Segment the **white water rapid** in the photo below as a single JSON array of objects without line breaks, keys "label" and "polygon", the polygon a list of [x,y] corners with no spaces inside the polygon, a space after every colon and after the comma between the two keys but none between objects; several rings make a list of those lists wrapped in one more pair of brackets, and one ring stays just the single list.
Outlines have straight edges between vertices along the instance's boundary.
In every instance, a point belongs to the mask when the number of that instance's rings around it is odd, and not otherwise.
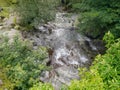
[{"label": "white water rapid", "polygon": [[43,82],[48,82],[52,84],[55,89],[55,90],[59,90],[60,88],[63,84],[68,85],[69,85],[71,80],[76,79],[80,79],[79,75],[78,74],[78,67],[84,67],[82,66],[88,67],[91,65],[92,59],[97,52],[97,48],[92,44],[90,39],[76,32],[76,28],[74,25],[75,21],[77,18],[76,14],[68,17],[66,13],[58,13],[57,12],[55,21],[51,22],[47,22],[49,23],[38,27],[38,31],[35,32],[30,35],[26,36],[29,37],[31,41],[32,39],[34,42],[34,49],[37,49],[37,46],[41,45],[46,46],[50,48],[48,51],[49,56],[48,58],[47,65],[52,67],[53,68],[49,71],[43,71],[42,76],[41,74],[40,80]]}]

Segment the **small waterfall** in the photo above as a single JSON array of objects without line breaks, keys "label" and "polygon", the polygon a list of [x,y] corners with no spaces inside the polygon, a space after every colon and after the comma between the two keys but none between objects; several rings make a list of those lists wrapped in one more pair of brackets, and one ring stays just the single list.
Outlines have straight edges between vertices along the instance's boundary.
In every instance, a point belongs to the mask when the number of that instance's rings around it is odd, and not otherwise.
[{"label": "small waterfall", "polygon": [[77,15],[73,15],[69,17],[66,17],[66,13],[58,13],[57,12],[55,21],[51,22],[47,22],[49,23],[42,26],[39,26],[37,31],[27,36],[28,37],[34,42],[34,49],[37,49],[37,46],[41,45],[46,46],[51,48],[48,50],[49,58],[47,65],[52,67],[53,68],[49,71],[44,71],[41,76],[40,79],[40,80],[44,82],[48,82],[52,84],[55,89],[55,90],[59,90],[62,85],[64,84],[69,85],[71,80],[76,79],[80,79],[79,75],[78,74],[78,67],[88,67],[90,66],[95,53],[97,53],[97,48],[92,44],[90,39],[76,32],[74,24],[76,19],[77,19]]}]

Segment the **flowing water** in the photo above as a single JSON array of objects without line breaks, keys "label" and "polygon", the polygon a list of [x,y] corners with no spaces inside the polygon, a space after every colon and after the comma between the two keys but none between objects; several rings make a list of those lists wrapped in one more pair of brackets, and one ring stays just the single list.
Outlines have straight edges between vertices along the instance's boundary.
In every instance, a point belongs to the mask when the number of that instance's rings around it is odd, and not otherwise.
[{"label": "flowing water", "polygon": [[28,37],[32,40],[34,45],[34,49],[37,49],[38,46],[41,45],[48,47],[49,47],[48,52],[49,56],[46,63],[47,65],[52,67],[53,68],[49,71],[43,71],[42,76],[41,74],[40,80],[43,82],[48,82],[52,84],[55,89],[55,90],[59,90],[60,88],[63,84],[68,85],[70,85],[70,81],[74,79],[80,79],[79,75],[78,74],[78,67],[89,67],[91,64],[94,55],[98,53],[97,48],[92,44],[90,39],[76,32],[76,28],[74,25],[76,18],[77,20],[77,15],[72,15],[68,17],[67,18],[67,13],[58,13],[57,12],[55,21],[51,22],[48,22],[48,24],[45,24],[38,27],[38,31],[34,32],[27,36]]}]

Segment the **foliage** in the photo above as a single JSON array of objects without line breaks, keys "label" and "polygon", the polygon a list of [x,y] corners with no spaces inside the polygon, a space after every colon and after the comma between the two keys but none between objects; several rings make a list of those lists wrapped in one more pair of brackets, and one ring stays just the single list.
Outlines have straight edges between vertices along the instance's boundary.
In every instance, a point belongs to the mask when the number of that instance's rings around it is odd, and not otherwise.
[{"label": "foliage", "polygon": [[[101,62],[97,64],[97,69],[103,79],[104,82],[106,86],[105,88],[108,90],[119,90],[120,88],[120,71],[119,73],[120,69],[120,39],[114,39],[114,38],[112,34],[111,33],[107,33],[104,37],[104,40],[109,44],[105,46],[109,47],[108,48],[108,50],[107,50],[105,55],[101,56],[99,56],[96,58],[96,62],[99,62],[101,59]],[[111,37],[108,37],[109,36]],[[114,40],[114,43],[113,41]]]},{"label": "foliage", "polygon": [[4,8],[3,9],[0,13],[0,17],[8,17],[9,15],[9,7],[8,9],[9,5],[10,7],[9,0],[0,0],[0,8]]},{"label": "foliage", "polygon": [[35,84],[32,88],[29,89],[32,90],[54,90],[52,86],[50,84],[44,83],[46,84],[40,83]]},{"label": "foliage", "polygon": [[7,7],[3,7],[3,11],[0,12],[0,17],[9,17],[9,8]]},{"label": "foliage", "polygon": [[71,9],[72,5],[75,3],[81,2],[78,0],[61,0],[62,6],[64,7],[64,11],[65,10]]},{"label": "foliage", "polygon": [[18,0],[18,3],[17,10],[21,18],[21,25],[28,25],[28,24],[33,26],[38,24],[40,23],[44,23],[48,21],[53,20],[55,16],[55,6],[57,5],[58,1],[56,0]]},{"label": "foliage", "polygon": [[[0,64],[0,80],[2,81],[2,85],[0,85],[0,90],[6,90],[4,89],[9,88],[9,90],[13,90],[13,85],[8,79],[5,73],[6,72],[4,68],[3,70],[3,68]],[[5,84],[4,85],[4,83],[5,83]]]},{"label": "foliage", "polygon": [[91,69],[90,72],[84,72],[84,69],[81,71],[85,73],[82,73],[82,78],[81,76],[82,79],[78,81],[79,80],[76,80],[72,81],[70,87],[69,85],[69,90],[104,90],[104,84],[101,77],[100,76],[96,69]]},{"label": "foliage", "polygon": [[15,3],[17,3],[17,0],[0,0],[0,6],[3,7],[7,7]]},{"label": "foliage", "polygon": [[102,15],[101,17],[98,16],[102,14],[100,13],[104,13],[103,12],[93,11],[90,12],[89,13],[87,12],[82,13],[80,19],[79,17],[79,21],[81,21],[79,24],[80,29],[79,32],[81,32],[86,35],[90,37],[96,38],[104,33],[104,31],[101,32],[100,30],[104,29],[103,30],[105,29],[105,25],[104,24],[101,20]]},{"label": "foliage", "polygon": [[[42,63],[47,54],[46,52],[46,48],[42,47],[41,47],[37,50],[32,50],[32,46],[30,45],[28,41],[24,41],[20,40],[17,38],[14,39],[14,42],[11,43],[7,41],[10,39],[4,38],[6,39],[2,41],[0,47],[0,65],[4,71],[5,75],[11,83],[14,86],[10,86],[13,87],[13,90],[27,90],[31,87],[36,83],[39,81],[39,76],[41,72],[41,71],[46,69],[46,66],[43,64]],[[8,87],[7,87],[5,88],[10,88]]]},{"label": "foliage", "polygon": [[54,19],[55,18],[56,6],[58,5],[59,1],[60,0],[0,0],[0,7],[4,8],[2,9],[4,10],[0,12],[0,16],[5,17],[9,17],[9,15],[11,12],[16,14],[19,19],[19,21],[17,21],[17,24],[20,24],[21,26],[30,28],[36,26],[41,23],[45,23]]},{"label": "foliage", "polygon": [[104,36],[105,32],[110,31],[114,34],[115,38],[120,37],[120,15],[119,17],[120,13],[120,1],[118,0],[112,1],[114,0],[105,0],[107,1],[101,0],[103,1],[99,0],[95,0],[97,1],[91,0],[80,0],[80,2],[74,3],[72,5],[73,10],[79,13],[80,13],[79,22],[80,22],[78,26],[80,27],[80,30],[79,31],[86,35],[91,37],[93,38],[97,38],[101,36]]},{"label": "foliage", "polygon": [[106,47],[108,48],[106,52],[106,54],[102,55],[98,55],[95,59],[94,63],[93,64],[90,68],[90,71],[87,71],[84,69],[83,68],[81,72],[80,70],[81,76],[82,79],[78,81],[78,80],[73,81],[71,85],[69,86],[70,90],[120,90],[120,71],[119,73],[120,69],[120,39],[114,39],[114,36],[109,32],[104,36],[104,40],[105,40],[107,44]]}]

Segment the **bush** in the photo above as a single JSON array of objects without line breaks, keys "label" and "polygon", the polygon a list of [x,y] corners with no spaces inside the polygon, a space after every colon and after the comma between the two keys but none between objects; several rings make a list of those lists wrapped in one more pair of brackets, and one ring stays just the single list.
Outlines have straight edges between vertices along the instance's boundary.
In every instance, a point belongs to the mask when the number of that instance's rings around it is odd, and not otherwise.
[{"label": "bush", "polygon": [[[6,75],[6,76],[13,86],[10,87],[13,87],[13,90],[27,90],[31,87],[36,83],[39,81],[39,76],[41,72],[41,71],[46,69],[46,66],[43,64],[42,63],[44,59],[45,59],[47,55],[46,50],[46,48],[42,47],[41,47],[37,50],[32,50],[32,47],[28,41],[22,41],[17,38],[15,38],[13,43],[9,43],[7,38],[1,42],[0,45],[0,65],[3,69]],[[6,88],[8,88],[7,86]]]},{"label": "bush", "polygon": [[[79,19],[80,22],[78,26],[79,26],[79,32],[84,34],[89,37],[94,38],[96,38],[100,36],[101,34],[102,36],[105,31],[106,24],[102,21],[101,20],[102,17],[99,15],[102,15],[103,12],[93,11],[89,12],[90,13],[86,12],[82,13]],[[100,31],[101,30],[103,31]]]},{"label": "bush", "polygon": [[0,90],[4,90],[8,88],[10,89],[8,90],[13,90],[13,85],[10,81],[9,79],[8,81],[8,79],[5,72],[6,72],[5,68],[3,68],[0,64],[0,81],[1,79],[0,84]]},{"label": "bush", "polygon": [[35,84],[32,88],[29,89],[32,90],[54,90],[52,86],[50,84],[46,84],[39,83]]},{"label": "bush", "polygon": [[45,23],[49,21],[54,20],[56,12],[56,6],[60,3],[59,0],[1,0],[0,3],[0,7],[4,8],[3,9],[2,13],[1,11],[0,13],[0,17],[9,17],[10,12],[11,13],[14,13],[15,17],[15,19],[17,15],[17,20],[15,24],[19,24],[21,27],[25,27],[29,29],[30,27],[30,29],[34,27],[35,27],[41,23]]},{"label": "bush", "polygon": [[96,69],[92,69],[88,72],[84,72],[84,74],[82,70],[82,78],[81,76],[82,79],[78,81],[79,80],[76,80],[72,81],[70,87],[69,85],[69,90],[106,90],[104,89],[104,85],[103,81],[98,72]]},{"label": "bush", "polygon": [[0,8],[4,9],[0,12],[0,17],[9,17],[10,9],[13,5],[13,4],[17,2],[14,2],[17,0],[0,0]]},{"label": "bush", "polygon": [[55,8],[59,1],[57,0],[58,1],[54,0],[18,0],[18,6],[15,7],[17,7],[17,11],[19,14],[21,18],[21,22],[20,24],[24,26],[25,25],[29,25],[31,24],[32,26],[36,25],[40,23],[45,23],[49,21],[54,19],[55,17]]},{"label": "bush", "polygon": [[87,71],[84,69],[83,68],[81,72],[80,70],[80,74],[82,79],[78,81],[78,80],[71,82],[73,83],[69,86],[70,90],[119,90],[120,88],[120,59],[120,39],[114,39],[114,37],[110,32],[108,33],[104,36],[104,40],[106,41],[107,45],[106,45],[108,49],[107,48],[106,54],[102,55],[98,55],[95,59],[95,60],[92,66],[90,67],[90,71]]},{"label": "bush", "polygon": [[78,29],[80,29],[79,31],[88,36],[93,37],[91,38],[96,38],[103,37],[104,35],[107,31],[111,31],[114,35],[116,39],[117,38],[120,37],[120,20],[119,22],[120,18],[119,16],[120,12],[120,1],[118,0],[115,1],[111,0],[105,0],[107,1],[101,0],[103,1],[99,0],[95,0],[97,1],[91,0],[80,0],[80,1],[81,2],[73,3],[72,7],[73,5],[73,10],[74,10],[79,13],[80,13],[79,22],[80,22],[78,26],[81,27]]}]

